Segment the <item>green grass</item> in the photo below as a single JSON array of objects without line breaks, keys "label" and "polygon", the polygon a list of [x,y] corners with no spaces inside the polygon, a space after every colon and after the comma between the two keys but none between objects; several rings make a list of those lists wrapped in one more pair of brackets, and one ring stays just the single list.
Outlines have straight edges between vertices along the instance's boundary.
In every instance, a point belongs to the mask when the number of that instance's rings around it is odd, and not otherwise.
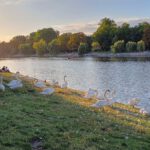
[{"label": "green grass", "polygon": [[[77,91],[68,89],[64,90],[57,88],[56,89],[57,92],[51,96],[43,96],[39,95],[36,89],[28,82],[24,81],[25,86],[22,89],[13,91],[7,88],[5,93],[0,92],[0,150],[32,150],[30,149],[39,150],[41,149],[46,150],[117,150],[149,150],[150,146],[150,116],[145,116],[140,114],[138,109],[133,108],[122,104],[115,104],[111,107],[105,107],[100,109],[96,109],[89,107],[96,100],[86,100],[80,96],[84,93]],[[6,83],[10,80],[9,74],[4,74]],[[34,149],[33,147],[34,143],[36,145]]]}]

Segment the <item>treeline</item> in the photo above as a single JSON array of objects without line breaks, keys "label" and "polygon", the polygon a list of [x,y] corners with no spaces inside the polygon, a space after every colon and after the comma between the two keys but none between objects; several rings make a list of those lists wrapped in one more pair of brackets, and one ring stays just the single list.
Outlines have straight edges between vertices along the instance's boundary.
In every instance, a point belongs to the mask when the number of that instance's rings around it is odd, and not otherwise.
[{"label": "treeline", "polygon": [[68,52],[68,53],[73,52],[78,52],[80,56],[81,55],[92,51],[100,51],[98,52],[105,51],[112,51],[113,53],[122,52],[128,52],[139,51],[150,50],[150,24],[146,22],[141,23],[136,26],[132,27],[128,24],[124,23],[120,26],[119,26],[112,20],[108,18],[105,18],[100,21],[98,28],[95,33],[92,34],[94,35],[88,36],[81,32],[77,33],[64,33],[60,35],[59,31],[57,31],[52,28],[48,28],[42,29],[32,33],[31,32],[29,36],[24,36],[22,35],[13,37],[9,42],[1,42],[0,45],[0,56],[4,57],[6,56],[10,56],[19,54],[28,55],[42,55],[47,54],[56,55],[56,54]]}]

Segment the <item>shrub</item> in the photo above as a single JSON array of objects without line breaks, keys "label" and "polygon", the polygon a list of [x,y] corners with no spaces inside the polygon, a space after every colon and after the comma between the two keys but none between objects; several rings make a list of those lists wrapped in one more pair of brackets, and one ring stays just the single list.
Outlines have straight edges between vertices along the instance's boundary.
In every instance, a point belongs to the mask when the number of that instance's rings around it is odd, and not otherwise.
[{"label": "shrub", "polygon": [[92,51],[99,51],[101,48],[99,42],[93,42],[92,45]]},{"label": "shrub", "polygon": [[120,40],[116,42],[115,41],[114,45],[111,46],[111,50],[113,53],[124,52],[125,50],[125,44],[124,40]]},{"label": "shrub", "polygon": [[20,53],[26,55],[33,54],[34,52],[32,47],[30,43],[26,43],[24,44],[20,44],[19,47]]},{"label": "shrub", "polygon": [[80,43],[78,50],[78,55],[81,56],[86,53],[88,49],[88,45],[85,43]]},{"label": "shrub", "polygon": [[132,52],[137,50],[137,43],[135,42],[129,41],[126,45],[126,49],[128,52]]},{"label": "shrub", "polygon": [[48,44],[48,48],[49,52],[51,55],[55,55],[61,52],[61,49],[59,40],[55,39],[53,40]]},{"label": "shrub", "polygon": [[145,45],[144,41],[140,40],[142,41],[138,41],[137,44],[137,51],[145,51]]}]

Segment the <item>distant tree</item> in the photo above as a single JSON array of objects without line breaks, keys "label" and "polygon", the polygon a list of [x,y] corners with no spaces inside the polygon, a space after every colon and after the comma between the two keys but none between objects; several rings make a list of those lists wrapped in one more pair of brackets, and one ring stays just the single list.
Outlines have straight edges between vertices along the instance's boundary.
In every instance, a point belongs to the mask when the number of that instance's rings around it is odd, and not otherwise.
[{"label": "distant tree", "polygon": [[114,45],[111,46],[111,50],[113,53],[124,52],[125,52],[125,41],[123,40],[122,40],[115,42]]},{"label": "distant tree", "polygon": [[97,41],[102,44],[101,45],[102,50],[108,51],[109,49],[110,51],[110,46],[112,45],[113,39],[116,34],[117,25],[116,24],[113,20],[110,20],[109,18],[106,18],[102,19],[97,30],[93,35],[94,41]]},{"label": "distant tree", "polygon": [[33,43],[33,48],[36,50],[36,54],[40,56],[45,54],[47,47],[47,46],[46,42],[42,39],[40,41],[36,42]]},{"label": "distant tree", "polygon": [[20,53],[25,55],[29,55],[34,53],[34,51],[30,43],[26,43],[24,44],[20,44],[19,47]]},{"label": "distant tree", "polygon": [[59,36],[59,32],[54,30],[53,28],[46,28],[39,30],[36,32],[31,33],[30,36],[30,40],[34,42],[36,42],[42,39],[47,43],[51,42],[51,41]]},{"label": "distant tree", "polygon": [[127,52],[133,52],[137,50],[137,43],[135,42],[130,41],[126,44],[126,48]]},{"label": "distant tree", "polygon": [[87,43],[80,43],[78,50],[78,55],[81,56],[87,52],[88,47]]},{"label": "distant tree", "polygon": [[137,44],[137,51],[145,51],[145,45],[144,41],[140,40],[142,41],[138,41]]},{"label": "distant tree", "polygon": [[144,43],[145,41],[146,49],[150,50],[150,27],[148,27],[144,30],[143,39]]},{"label": "distant tree", "polygon": [[61,52],[59,40],[57,39],[55,39],[51,41],[48,45],[48,50],[51,55],[56,55]]},{"label": "distant tree", "polygon": [[93,42],[92,45],[92,51],[100,51],[101,49],[99,42]]},{"label": "distant tree", "polygon": [[69,51],[68,44],[69,41],[72,34],[70,33],[64,33],[57,38],[58,40],[61,51],[65,52],[68,51]]},{"label": "distant tree", "polygon": [[75,33],[71,35],[67,45],[68,45],[69,50],[70,52],[77,51],[80,44],[81,43],[86,43],[87,42],[86,35],[84,33],[80,32],[81,33]]}]

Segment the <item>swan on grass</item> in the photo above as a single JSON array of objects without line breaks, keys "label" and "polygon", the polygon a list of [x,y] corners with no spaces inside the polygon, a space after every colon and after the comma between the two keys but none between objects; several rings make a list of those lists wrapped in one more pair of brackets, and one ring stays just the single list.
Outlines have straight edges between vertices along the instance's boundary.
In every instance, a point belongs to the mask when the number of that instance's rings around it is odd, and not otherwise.
[{"label": "swan on grass", "polygon": [[4,77],[0,76],[0,91],[4,91],[3,92],[5,91],[5,86],[3,84],[3,78]]},{"label": "swan on grass", "polygon": [[66,79],[67,77],[65,74],[64,78],[64,82],[61,86],[61,88],[67,88],[68,87],[68,83]]},{"label": "swan on grass", "polygon": [[85,94],[84,98],[85,98],[89,99],[95,97],[93,96],[97,96],[97,90],[89,88],[88,92]]},{"label": "swan on grass", "polygon": [[13,89],[22,88],[23,86],[22,82],[19,78],[20,73],[18,72],[13,76],[17,79],[15,80],[10,81],[7,85],[10,89]]},{"label": "swan on grass", "polygon": [[59,82],[57,80],[53,79],[52,82],[52,86],[58,86],[59,84]]},{"label": "swan on grass", "polygon": [[52,88],[46,88],[39,94],[46,95],[51,95],[56,91]]},{"label": "swan on grass", "polygon": [[110,90],[106,90],[104,94],[104,95],[99,97],[98,93],[97,92],[97,97],[98,101],[94,104],[93,103],[92,107],[98,107],[96,108],[100,107],[112,105],[114,102],[112,101],[115,96],[116,91],[115,93],[115,91],[111,92]]},{"label": "swan on grass", "polygon": [[46,88],[46,86],[45,82],[41,81],[40,81],[36,79],[34,82],[34,86],[38,88]]},{"label": "swan on grass", "polygon": [[134,98],[130,100],[129,99],[128,104],[134,107],[138,105],[140,101],[140,99],[136,98]]}]

